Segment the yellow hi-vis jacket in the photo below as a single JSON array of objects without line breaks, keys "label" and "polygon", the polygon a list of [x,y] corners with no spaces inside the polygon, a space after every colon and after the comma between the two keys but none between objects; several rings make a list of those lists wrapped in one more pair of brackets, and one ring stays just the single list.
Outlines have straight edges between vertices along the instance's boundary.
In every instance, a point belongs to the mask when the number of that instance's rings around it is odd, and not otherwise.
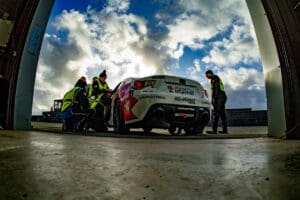
[{"label": "yellow hi-vis jacket", "polygon": [[[110,88],[108,86],[107,83],[102,84],[100,80],[97,79],[98,87],[100,91],[102,90],[106,90]],[[94,88],[93,90],[93,84],[89,84],[87,87],[87,95],[89,99],[91,96],[92,96]]]},{"label": "yellow hi-vis jacket", "polygon": [[99,79],[97,81],[99,86],[99,90],[105,90],[109,89],[108,85],[105,81],[104,85]]},{"label": "yellow hi-vis jacket", "polygon": [[92,84],[88,84],[87,89],[87,96],[89,99],[92,95],[93,89],[93,85]]},{"label": "yellow hi-vis jacket", "polygon": [[[94,100],[90,101],[91,104],[90,108],[94,109],[100,102],[101,104],[101,99],[104,94],[104,92],[103,92],[99,94],[98,94]],[[99,79],[97,79],[99,90],[101,91],[109,89],[108,84],[106,83],[103,84]],[[92,94],[92,92],[90,92],[89,90],[90,95],[89,98],[91,98]],[[91,90],[92,91],[92,90],[93,89],[91,85]]]},{"label": "yellow hi-vis jacket", "polygon": [[91,109],[95,109],[98,104],[101,103],[101,99],[104,93],[102,93],[98,95],[96,99],[91,102],[89,103],[91,103],[90,106]]},{"label": "yellow hi-vis jacket", "polygon": [[[223,82],[220,77],[218,77],[219,81],[220,91],[225,92],[225,88]],[[211,80],[210,84],[212,97],[213,95],[213,91],[214,87],[213,89],[214,85],[214,84]]]},{"label": "yellow hi-vis jacket", "polygon": [[64,95],[62,105],[61,112],[63,112],[67,110],[74,102],[77,92],[82,88],[79,87],[75,87],[69,91]]},{"label": "yellow hi-vis jacket", "polygon": [[[93,89],[93,84],[89,84],[91,85],[88,85],[88,97],[91,105],[90,108],[94,109],[101,101],[102,95],[103,97],[104,92],[99,93],[97,96],[93,97],[92,98],[93,91],[94,87]],[[104,84],[98,79],[97,79],[99,91],[101,91],[109,89],[109,88],[107,84],[108,83],[104,83]]]}]

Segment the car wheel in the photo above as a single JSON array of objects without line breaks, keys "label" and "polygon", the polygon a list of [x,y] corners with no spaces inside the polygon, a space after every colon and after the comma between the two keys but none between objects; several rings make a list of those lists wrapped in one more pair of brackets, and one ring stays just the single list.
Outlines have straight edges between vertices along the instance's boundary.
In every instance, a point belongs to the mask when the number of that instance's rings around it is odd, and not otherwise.
[{"label": "car wheel", "polygon": [[174,135],[176,131],[176,127],[172,125],[168,128],[169,133],[173,135]]},{"label": "car wheel", "polygon": [[121,133],[127,133],[129,130],[125,125],[122,115],[120,100],[118,100],[115,102],[114,111],[113,121],[114,123],[114,132]]},{"label": "car wheel", "polygon": [[144,132],[149,133],[153,130],[152,129],[151,127],[143,127]]},{"label": "car wheel", "polygon": [[171,135],[180,135],[181,133],[181,128],[177,128],[176,126],[172,125],[171,125],[168,130]]},{"label": "car wheel", "polygon": [[202,124],[198,126],[195,130],[196,134],[202,134],[205,127],[206,126]]},{"label": "car wheel", "polygon": [[194,129],[195,130],[193,127],[188,126],[184,128],[185,134],[186,135],[194,135],[195,133]]},{"label": "car wheel", "polygon": [[188,135],[193,135],[202,134],[205,127],[204,125],[198,125],[200,126],[196,126],[186,127],[185,130],[185,134]]}]

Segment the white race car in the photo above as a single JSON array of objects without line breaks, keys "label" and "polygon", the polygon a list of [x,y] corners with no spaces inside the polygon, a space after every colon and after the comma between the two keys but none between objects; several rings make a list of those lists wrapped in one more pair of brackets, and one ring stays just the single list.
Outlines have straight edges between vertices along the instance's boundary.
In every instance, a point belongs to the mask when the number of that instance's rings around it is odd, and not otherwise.
[{"label": "white race car", "polygon": [[203,129],[210,119],[210,103],[208,99],[206,90],[197,81],[173,76],[159,75],[140,78],[130,78],[123,81],[117,86],[112,97],[111,113],[109,123],[114,128],[115,132],[122,133],[128,132],[130,128],[143,128],[145,132],[150,132],[154,128],[168,129],[171,134],[177,134],[179,130],[183,129],[187,135],[202,133]]}]

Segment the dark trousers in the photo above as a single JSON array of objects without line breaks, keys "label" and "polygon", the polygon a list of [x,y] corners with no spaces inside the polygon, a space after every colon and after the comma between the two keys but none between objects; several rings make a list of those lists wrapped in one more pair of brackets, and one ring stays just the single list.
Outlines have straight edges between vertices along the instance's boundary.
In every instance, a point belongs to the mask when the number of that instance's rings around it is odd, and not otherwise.
[{"label": "dark trousers", "polygon": [[213,130],[216,131],[217,131],[219,119],[221,118],[222,122],[223,131],[227,131],[227,121],[225,109],[225,105],[227,100],[227,97],[224,95],[221,96],[215,99],[213,105],[214,109],[213,116]]},{"label": "dark trousers", "polygon": [[96,113],[97,112],[93,109],[83,109],[79,111],[71,111],[72,115],[72,116],[76,118],[76,116],[78,120],[79,121],[75,122],[75,127],[73,127],[77,130],[82,130],[83,128],[83,127],[87,121],[91,121],[94,117]]}]

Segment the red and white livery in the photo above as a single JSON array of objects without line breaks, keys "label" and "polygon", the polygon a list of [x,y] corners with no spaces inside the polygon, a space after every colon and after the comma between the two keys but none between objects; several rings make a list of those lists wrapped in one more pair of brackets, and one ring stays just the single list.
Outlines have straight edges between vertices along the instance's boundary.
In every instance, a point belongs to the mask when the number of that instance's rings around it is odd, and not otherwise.
[{"label": "red and white livery", "polygon": [[140,78],[129,78],[119,83],[112,98],[111,115],[109,124],[114,127],[114,131],[121,133],[128,132],[130,128],[143,128],[145,132],[150,132],[154,128],[168,129],[171,134],[176,134],[176,128],[184,129],[186,134],[195,134],[202,133],[205,126],[209,121],[210,117],[210,103],[208,99],[206,90],[196,81],[180,77],[161,75]]}]

